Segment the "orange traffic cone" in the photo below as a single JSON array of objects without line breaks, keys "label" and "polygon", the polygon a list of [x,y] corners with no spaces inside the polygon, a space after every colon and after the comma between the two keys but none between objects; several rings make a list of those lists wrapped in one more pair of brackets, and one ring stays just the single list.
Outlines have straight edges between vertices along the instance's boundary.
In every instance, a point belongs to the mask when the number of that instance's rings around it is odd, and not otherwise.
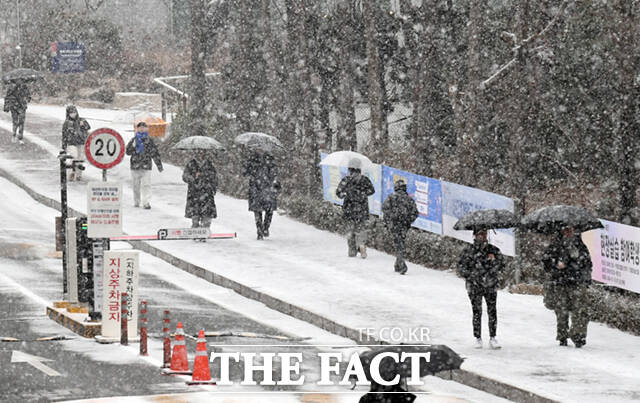
[{"label": "orange traffic cone", "polygon": [[175,338],[170,367],[168,370],[162,372],[166,374],[182,374],[186,375],[191,374],[189,367],[186,348],[184,330],[181,322],[178,322]]},{"label": "orange traffic cone", "polygon": [[209,361],[208,357],[204,330],[200,330],[197,341],[196,353],[193,370],[192,380],[185,382],[189,385],[196,385],[209,384],[214,385],[217,383],[211,379]]}]

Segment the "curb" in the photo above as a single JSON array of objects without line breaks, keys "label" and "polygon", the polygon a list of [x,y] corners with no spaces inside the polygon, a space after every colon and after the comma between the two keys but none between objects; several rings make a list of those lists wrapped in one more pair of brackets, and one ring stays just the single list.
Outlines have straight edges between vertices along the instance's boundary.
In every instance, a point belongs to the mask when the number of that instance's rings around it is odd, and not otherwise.
[{"label": "curb", "polygon": [[47,316],[51,319],[81,336],[87,338],[92,338],[101,333],[101,324],[95,323],[83,323],[69,316],[64,310],[60,310],[47,305],[46,312]]},{"label": "curb", "polygon": [[[329,332],[352,340],[360,344],[386,344],[376,339],[363,340],[359,332],[306,309],[292,304],[251,288],[243,284],[176,257],[143,241],[128,241],[134,248],[150,254],[178,268],[214,284],[230,289],[247,298],[261,302],[268,307],[280,312],[311,324]],[[554,403],[558,401],[494,379],[463,369],[441,373],[436,376],[446,380],[451,380],[505,399],[526,403]],[[35,200],[46,206],[58,210],[62,210],[60,202],[36,192],[14,175],[0,168],[0,175],[4,177],[25,191]],[[69,216],[84,216],[86,215],[69,207]],[[67,327],[64,323],[57,321]]]}]

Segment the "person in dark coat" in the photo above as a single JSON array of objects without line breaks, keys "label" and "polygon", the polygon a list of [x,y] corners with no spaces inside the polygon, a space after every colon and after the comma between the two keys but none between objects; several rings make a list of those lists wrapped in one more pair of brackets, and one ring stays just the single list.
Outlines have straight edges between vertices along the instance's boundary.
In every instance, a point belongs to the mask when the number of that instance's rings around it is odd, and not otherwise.
[{"label": "person in dark coat", "polygon": [[[84,119],[79,117],[77,108],[70,104],[66,109],[66,118],[62,128],[62,148],[77,161],[84,161],[85,157],[84,146],[90,127],[89,123]],[[75,180],[80,181],[82,172],[81,162],[73,164],[68,180],[72,181]]]},{"label": "person in dark coat", "polygon": [[336,191],[336,196],[344,200],[342,208],[343,210],[343,215],[348,227],[348,256],[355,257],[359,251],[363,259],[367,257],[365,244],[367,240],[366,222],[369,218],[369,212],[368,197],[375,193],[375,189],[370,179],[361,173],[361,161],[358,159],[352,159],[349,164],[348,175],[343,178],[338,185]]},{"label": "person in dark coat", "polygon": [[11,112],[13,127],[13,134],[12,141],[14,142],[18,141],[23,145],[23,134],[27,105],[31,100],[30,92],[28,86],[23,82],[19,82],[13,84],[8,87],[4,102],[4,112]]},{"label": "person in dark coat", "polygon": [[588,288],[591,282],[592,263],[589,251],[573,228],[567,226],[557,234],[545,251],[542,260],[546,277],[544,288],[545,305],[555,311],[557,322],[557,333],[556,338],[561,346],[566,346],[568,337],[572,340],[576,348],[580,348],[586,344],[587,329],[589,320],[589,309]]},{"label": "person in dark coat", "polygon": [[383,218],[386,227],[392,234],[396,251],[396,261],[394,265],[395,271],[401,274],[406,274],[408,269],[403,257],[406,237],[408,230],[419,215],[415,201],[407,194],[407,185],[404,180],[400,179],[394,185],[395,193],[388,196],[382,206]]},{"label": "person in dark coat", "polygon": [[217,218],[217,212],[214,198],[217,191],[217,175],[216,170],[206,151],[199,151],[195,157],[187,163],[182,176],[183,181],[188,184],[187,199],[185,210],[185,218],[192,218],[192,228],[209,228],[213,218]]},{"label": "person in dark coat", "polygon": [[256,152],[252,152],[244,165],[244,175],[249,177],[248,210],[254,212],[255,221],[257,232],[257,239],[262,240],[269,235],[269,229],[272,221],[273,213],[277,208],[277,197],[280,190],[280,184],[278,180],[277,168],[273,156],[267,154]]},{"label": "person in dark coat", "polygon": [[500,274],[504,269],[504,259],[499,249],[487,242],[487,229],[479,229],[474,231],[474,240],[473,244],[466,246],[459,259],[458,266],[458,274],[466,280],[466,287],[471,304],[473,316],[472,320],[473,326],[473,333],[476,340],[475,348],[482,348],[481,328],[482,306],[482,298],[486,302],[489,320],[489,328],[490,336],[489,347],[493,349],[502,348],[496,340],[497,322],[497,290]]},{"label": "person in dark coat", "polygon": [[130,166],[133,180],[134,202],[134,207],[140,207],[141,198],[144,209],[150,209],[151,187],[151,177],[152,161],[155,162],[159,172],[163,172],[163,167],[158,149],[155,143],[149,136],[147,124],[144,122],[139,122],[136,129],[136,134],[128,143],[126,149],[126,154],[131,156],[130,161]]}]

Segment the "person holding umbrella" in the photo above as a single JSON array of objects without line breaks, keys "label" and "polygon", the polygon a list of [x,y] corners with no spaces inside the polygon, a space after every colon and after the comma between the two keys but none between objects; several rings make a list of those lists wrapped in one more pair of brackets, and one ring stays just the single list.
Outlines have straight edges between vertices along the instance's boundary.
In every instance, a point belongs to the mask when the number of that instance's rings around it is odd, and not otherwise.
[{"label": "person holding umbrella", "polygon": [[556,338],[561,346],[567,346],[567,339],[571,338],[576,348],[580,348],[586,344],[586,340],[589,317],[589,311],[588,288],[591,282],[592,261],[588,250],[580,238],[580,233],[603,227],[602,223],[589,211],[579,206],[561,205],[543,207],[528,214],[523,218],[521,224],[522,228],[545,234],[554,234],[553,238],[543,255],[542,261],[546,277],[543,287],[545,306],[555,312],[557,324],[557,331]]},{"label": "person holding umbrella", "polygon": [[[185,218],[192,218],[192,228],[209,228],[211,224],[212,218],[217,218],[217,212],[214,198],[217,190],[218,183],[216,170],[213,164],[209,158],[209,153],[205,150],[197,150],[194,156],[187,164],[184,170],[182,180],[188,184],[187,199],[185,210]],[[206,241],[205,238],[200,241]]]},{"label": "person holding umbrella", "polygon": [[[70,104],[66,109],[66,118],[62,128],[62,148],[76,160],[83,161],[85,157],[84,149],[84,145],[90,129],[90,125],[86,120],[79,117],[77,108]],[[74,163],[68,179],[71,181],[75,180],[80,181],[82,172],[81,164]]]},{"label": "person holding umbrella", "polygon": [[18,141],[24,145],[23,136],[27,105],[31,100],[30,92],[28,86],[22,81],[15,81],[10,84],[5,95],[4,106],[4,112],[11,112],[13,127],[13,133],[12,142]]},{"label": "person holding umbrella", "polygon": [[134,207],[139,207],[141,200],[143,205],[144,209],[150,209],[151,187],[151,177],[152,161],[155,162],[159,172],[163,172],[163,166],[161,161],[159,152],[155,143],[149,136],[147,124],[144,122],[138,122],[136,129],[136,134],[129,142],[126,147],[126,154],[131,156],[130,160],[130,164],[133,181],[134,203]]},{"label": "person holding umbrella", "polygon": [[567,346],[567,339],[571,338],[576,348],[580,348],[586,344],[587,329],[589,320],[588,307],[588,288],[591,282],[592,263],[588,249],[572,226],[566,226],[559,230],[545,251],[542,260],[546,276],[544,291],[545,305],[554,310],[556,316],[557,328],[556,338],[561,346]]},{"label": "person holding umbrella", "polygon": [[348,171],[348,175],[341,180],[336,189],[336,196],[344,200],[343,207],[343,215],[348,227],[348,257],[355,257],[359,251],[363,259],[367,257],[366,248],[365,244],[367,240],[366,222],[369,218],[369,212],[368,197],[375,193],[375,189],[370,179],[361,173],[362,162],[357,158],[352,158],[349,162]]},{"label": "person holding umbrella", "polygon": [[403,257],[406,236],[409,229],[418,216],[418,211],[415,201],[407,194],[407,184],[402,178],[395,182],[394,187],[395,193],[389,195],[382,205],[383,219],[386,227],[392,234],[396,251],[396,261],[394,265],[395,271],[403,275],[407,272],[408,269]]},{"label": "person holding umbrella", "polygon": [[271,154],[253,148],[250,154],[244,165],[244,170],[243,174],[249,178],[248,206],[250,211],[254,212],[255,223],[257,232],[257,239],[262,240],[270,235],[269,230],[272,221],[273,213],[277,208],[277,197],[280,190],[280,184],[278,180],[277,169],[274,158]]},{"label": "person holding umbrella", "polygon": [[487,228],[475,228],[473,232],[474,242],[463,250],[458,262],[458,274],[466,280],[466,288],[472,307],[472,315],[473,333],[476,340],[475,348],[483,348],[481,333],[482,299],[486,302],[489,321],[489,330],[490,336],[489,345],[490,349],[501,349],[500,345],[496,339],[497,325],[497,290],[500,274],[504,269],[503,256],[498,248],[488,243]]}]

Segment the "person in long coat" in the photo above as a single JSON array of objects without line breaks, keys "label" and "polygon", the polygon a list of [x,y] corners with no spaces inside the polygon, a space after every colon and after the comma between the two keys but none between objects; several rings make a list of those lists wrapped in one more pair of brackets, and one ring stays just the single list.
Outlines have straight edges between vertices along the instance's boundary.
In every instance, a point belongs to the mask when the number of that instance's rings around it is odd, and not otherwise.
[{"label": "person in long coat", "polygon": [[277,197],[280,191],[280,184],[278,180],[278,173],[273,156],[264,153],[256,152],[252,152],[245,163],[244,168],[244,175],[249,178],[248,206],[249,211],[254,212],[255,223],[257,232],[257,239],[262,240],[270,235],[269,231],[273,216],[273,212],[277,209]]},{"label": "person in long coat", "polygon": [[163,172],[163,167],[158,149],[155,143],[149,136],[147,123],[143,122],[139,122],[136,129],[136,134],[129,142],[126,147],[126,154],[131,156],[130,161],[130,166],[133,180],[134,206],[139,207],[141,200],[144,209],[150,209],[151,189],[151,179],[152,161],[155,162],[159,172]]},{"label": "person in long coat", "polygon": [[394,185],[395,192],[387,197],[382,206],[383,218],[386,227],[392,234],[396,251],[396,261],[394,265],[395,271],[401,274],[406,274],[408,269],[404,257],[405,241],[409,228],[419,215],[415,201],[407,194],[407,183],[403,180],[399,178]]},{"label": "person in long coat", "polygon": [[355,257],[359,251],[363,259],[367,257],[365,244],[367,240],[367,235],[366,224],[369,217],[369,213],[368,196],[375,194],[375,189],[370,179],[361,173],[361,161],[358,159],[354,159],[349,162],[348,175],[341,180],[336,189],[336,196],[344,200],[342,208],[344,218],[348,228],[348,256]]},{"label": "person in long coat", "polygon": [[206,151],[199,151],[194,158],[189,161],[185,167],[182,178],[188,185],[186,206],[185,209],[185,217],[192,219],[192,228],[209,228],[213,218],[217,218],[217,211],[215,201],[218,183],[216,170]]},{"label": "person in long coat", "polygon": [[31,100],[30,92],[28,86],[23,82],[19,82],[13,84],[8,87],[4,102],[4,112],[11,112],[13,127],[13,134],[12,141],[14,142],[18,141],[23,145],[23,136],[27,105]]},{"label": "person in long coat", "polygon": [[488,314],[490,339],[489,346],[492,350],[502,348],[496,339],[497,327],[497,290],[500,274],[504,269],[504,259],[499,249],[488,242],[486,229],[479,229],[474,231],[474,240],[473,244],[466,246],[461,255],[458,262],[458,274],[466,280],[466,287],[472,308],[472,315],[473,333],[476,340],[475,348],[483,348],[481,333],[482,299],[486,302]]},{"label": "person in long coat", "polygon": [[[84,146],[90,127],[89,123],[84,119],[79,117],[77,108],[70,104],[66,109],[66,118],[62,128],[62,148],[77,161],[84,161],[85,157]],[[71,181],[75,180],[80,181],[82,172],[81,163],[74,163],[68,179]]]},{"label": "person in long coat", "polygon": [[588,288],[591,282],[592,262],[589,252],[579,236],[572,227],[566,227],[559,232],[545,250],[542,261],[544,266],[546,278],[544,286],[544,300],[547,307],[555,311],[557,322],[557,331],[556,338],[561,346],[567,346],[567,339],[571,338],[576,348],[580,348],[586,344],[587,329],[589,320],[589,309]]}]

